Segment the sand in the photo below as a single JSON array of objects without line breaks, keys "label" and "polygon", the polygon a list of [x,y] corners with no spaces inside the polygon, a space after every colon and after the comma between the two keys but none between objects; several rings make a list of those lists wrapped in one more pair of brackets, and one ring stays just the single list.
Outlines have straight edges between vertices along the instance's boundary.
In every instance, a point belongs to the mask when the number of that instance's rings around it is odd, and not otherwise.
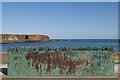
[{"label": "sand", "polygon": [[7,64],[7,52],[0,52],[0,64]]}]

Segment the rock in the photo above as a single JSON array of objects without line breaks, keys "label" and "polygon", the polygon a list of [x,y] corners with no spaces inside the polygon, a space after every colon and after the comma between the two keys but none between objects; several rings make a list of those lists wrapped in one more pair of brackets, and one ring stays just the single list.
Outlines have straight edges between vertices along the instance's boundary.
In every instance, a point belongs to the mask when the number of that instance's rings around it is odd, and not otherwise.
[{"label": "rock", "polygon": [[68,40],[56,39],[51,39],[48,41],[53,42],[59,42],[64,41],[68,41]]},{"label": "rock", "polygon": [[49,41],[49,37],[46,35],[32,34],[0,34],[0,43],[4,43],[17,42],[37,42],[37,41],[41,42],[45,42]]}]

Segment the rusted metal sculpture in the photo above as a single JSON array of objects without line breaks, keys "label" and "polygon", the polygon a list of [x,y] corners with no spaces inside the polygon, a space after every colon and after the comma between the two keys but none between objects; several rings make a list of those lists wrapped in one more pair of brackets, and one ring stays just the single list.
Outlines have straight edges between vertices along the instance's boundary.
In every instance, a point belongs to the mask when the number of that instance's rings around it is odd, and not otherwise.
[{"label": "rusted metal sculpture", "polygon": [[47,48],[10,48],[8,51],[8,75],[11,76],[114,76],[114,55],[112,49],[112,48],[75,48],[49,48],[45,47]]}]

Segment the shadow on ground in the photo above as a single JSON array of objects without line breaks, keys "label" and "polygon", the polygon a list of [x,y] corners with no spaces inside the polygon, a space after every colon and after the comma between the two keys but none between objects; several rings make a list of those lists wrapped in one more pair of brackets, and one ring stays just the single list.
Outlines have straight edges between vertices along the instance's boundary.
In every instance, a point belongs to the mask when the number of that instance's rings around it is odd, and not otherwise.
[{"label": "shadow on ground", "polygon": [[0,72],[1,72],[6,75],[7,75],[7,68],[0,68]]}]

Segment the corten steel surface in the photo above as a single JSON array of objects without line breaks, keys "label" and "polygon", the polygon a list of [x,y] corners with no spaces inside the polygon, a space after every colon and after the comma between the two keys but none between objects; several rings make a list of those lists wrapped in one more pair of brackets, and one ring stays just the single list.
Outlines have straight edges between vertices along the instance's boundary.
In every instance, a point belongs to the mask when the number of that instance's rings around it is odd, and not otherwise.
[{"label": "corten steel surface", "polygon": [[114,76],[114,54],[112,54],[112,49],[110,48],[60,48],[39,48],[12,48],[8,50],[8,76]]}]

